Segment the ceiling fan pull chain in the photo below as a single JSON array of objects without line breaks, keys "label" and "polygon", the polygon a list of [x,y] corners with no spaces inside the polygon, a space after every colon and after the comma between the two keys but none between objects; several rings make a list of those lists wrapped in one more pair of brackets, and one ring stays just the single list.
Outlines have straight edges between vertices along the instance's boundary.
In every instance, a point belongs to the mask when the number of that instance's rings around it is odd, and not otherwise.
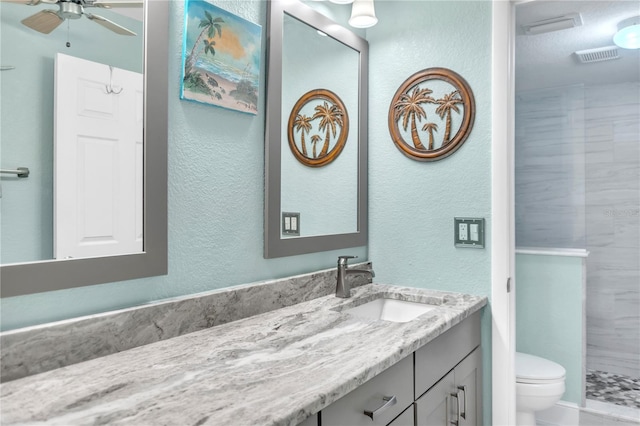
[{"label": "ceiling fan pull chain", "polygon": [[69,37],[70,27],[69,20],[67,20],[67,38],[66,47],[69,48],[71,47],[71,42],[70,44]]}]

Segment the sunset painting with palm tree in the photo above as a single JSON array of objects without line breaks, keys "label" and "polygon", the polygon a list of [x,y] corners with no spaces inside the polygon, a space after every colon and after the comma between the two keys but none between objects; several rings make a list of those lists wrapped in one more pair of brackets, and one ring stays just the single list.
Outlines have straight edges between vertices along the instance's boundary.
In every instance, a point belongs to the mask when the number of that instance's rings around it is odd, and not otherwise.
[{"label": "sunset painting with palm tree", "polygon": [[[316,89],[305,94],[297,101],[290,114],[288,129],[288,138],[290,147],[295,157],[302,163],[308,166],[317,167],[325,165],[333,161],[340,153],[344,147],[348,134],[348,115],[345,107],[340,98],[334,93],[325,89]],[[307,146],[307,135],[310,135],[311,145],[310,153]],[[318,145],[322,140],[322,147],[318,151]]]},{"label": "sunset painting with palm tree", "polygon": [[259,79],[260,69],[261,27],[202,0],[188,0],[185,7],[185,24],[183,54],[183,63],[181,87],[181,99],[219,106],[257,115]]},{"label": "sunset painting with palm tree", "polygon": [[472,128],[475,115],[475,105],[472,91],[464,79],[453,71],[442,68],[432,68],[418,72],[405,81],[396,92],[389,109],[389,129],[394,143],[407,156],[422,161],[431,161],[450,155],[465,141]]}]

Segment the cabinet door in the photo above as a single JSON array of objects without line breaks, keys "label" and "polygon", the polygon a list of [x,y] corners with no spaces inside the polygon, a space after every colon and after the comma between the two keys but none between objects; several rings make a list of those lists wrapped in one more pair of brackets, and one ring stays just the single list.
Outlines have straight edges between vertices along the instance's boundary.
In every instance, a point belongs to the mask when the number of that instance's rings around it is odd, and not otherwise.
[{"label": "cabinet door", "polygon": [[[482,383],[481,352],[479,347],[470,354],[454,369],[455,377],[455,383],[459,400],[460,418],[459,426],[474,425],[482,425]],[[456,402],[454,397],[453,402]]]},{"label": "cabinet door", "polygon": [[298,424],[298,426],[317,426],[319,425],[318,420],[318,416],[319,415],[315,414],[314,415],[308,418],[304,421],[303,422]]},{"label": "cabinet door", "polygon": [[[377,425],[384,426],[388,424],[413,403],[413,357],[409,356],[335,402],[321,411],[321,426],[370,426]],[[365,415],[365,411],[373,412],[379,409],[372,418]]]},{"label": "cabinet door", "polygon": [[455,367],[459,362],[480,345],[480,314],[479,312],[466,319],[415,352],[415,396],[419,397],[436,383],[444,375]]},{"label": "cabinet door", "polygon": [[453,414],[452,406],[455,402],[451,395],[455,393],[455,388],[454,371],[451,371],[416,401],[416,426],[450,426],[450,420]]},{"label": "cabinet door", "polygon": [[415,426],[414,417],[414,406],[413,404],[408,408],[399,416],[386,426]]}]

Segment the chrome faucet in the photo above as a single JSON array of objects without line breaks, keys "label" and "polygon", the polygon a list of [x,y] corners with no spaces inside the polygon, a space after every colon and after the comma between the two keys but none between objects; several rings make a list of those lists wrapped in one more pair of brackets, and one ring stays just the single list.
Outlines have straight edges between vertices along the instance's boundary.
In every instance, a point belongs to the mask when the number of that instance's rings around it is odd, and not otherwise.
[{"label": "chrome faucet", "polygon": [[375,274],[373,270],[348,268],[348,259],[358,258],[355,256],[339,256],[337,264],[337,276],[336,297],[343,298],[348,298],[351,296],[349,283],[345,279],[347,275],[358,274],[362,274],[369,275],[370,283]]}]

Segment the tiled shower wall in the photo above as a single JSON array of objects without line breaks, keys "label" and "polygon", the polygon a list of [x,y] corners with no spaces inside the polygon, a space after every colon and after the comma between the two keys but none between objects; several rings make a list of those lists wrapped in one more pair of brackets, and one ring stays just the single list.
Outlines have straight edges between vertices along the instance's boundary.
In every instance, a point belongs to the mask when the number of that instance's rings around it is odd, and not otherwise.
[{"label": "tiled shower wall", "polygon": [[585,248],[585,197],[584,90],[582,86],[572,86],[567,88],[518,93],[516,97],[515,156],[515,190],[516,246],[521,247]]},{"label": "tiled shower wall", "polygon": [[587,248],[590,252],[587,263],[587,368],[638,377],[640,373],[640,82],[610,85],[582,85],[520,93],[516,97],[516,244],[521,247]]},{"label": "tiled shower wall", "polygon": [[586,212],[587,248],[590,252],[587,262],[587,368],[640,378],[640,83],[585,86],[586,184]]}]

